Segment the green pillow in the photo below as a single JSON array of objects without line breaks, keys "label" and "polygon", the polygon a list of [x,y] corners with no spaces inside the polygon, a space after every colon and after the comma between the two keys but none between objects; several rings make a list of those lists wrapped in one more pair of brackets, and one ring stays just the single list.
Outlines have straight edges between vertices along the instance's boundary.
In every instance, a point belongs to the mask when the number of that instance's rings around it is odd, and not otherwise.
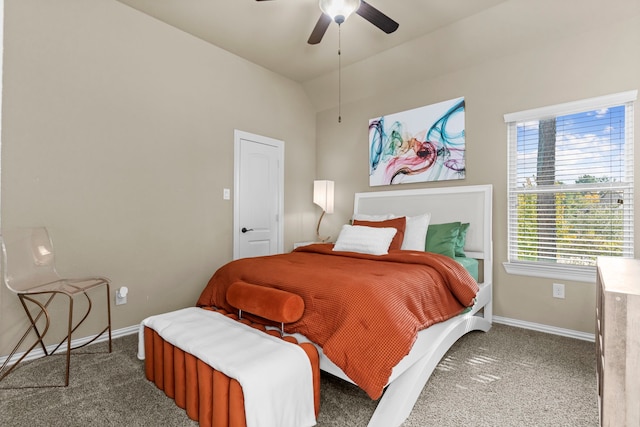
[{"label": "green pillow", "polygon": [[467,257],[464,251],[464,247],[466,242],[466,234],[470,224],[468,223],[462,223],[459,228],[459,230],[456,242],[455,251],[455,257]]},{"label": "green pillow", "polygon": [[425,251],[436,253],[448,256],[452,258],[455,256],[456,245],[461,224],[460,222],[451,222],[453,223],[437,224],[430,224],[428,228],[425,247]]}]

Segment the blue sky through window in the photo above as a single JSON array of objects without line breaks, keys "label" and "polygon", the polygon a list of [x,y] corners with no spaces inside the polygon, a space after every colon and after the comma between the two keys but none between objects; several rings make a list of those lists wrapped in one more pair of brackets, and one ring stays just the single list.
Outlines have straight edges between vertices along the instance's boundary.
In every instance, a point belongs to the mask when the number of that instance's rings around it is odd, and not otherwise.
[{"label": "blue sky through window", "polygon": [[[574,184],[577,178],[587,175],[619,182],[624,180],[625,107],[621,106],[560,116],[556,117],[556,182],[564,184]],[[538,143],[538,121],[517,123],[517,154],[518,158],[517,187],[521,188],[526,185],[535,183]]]}]

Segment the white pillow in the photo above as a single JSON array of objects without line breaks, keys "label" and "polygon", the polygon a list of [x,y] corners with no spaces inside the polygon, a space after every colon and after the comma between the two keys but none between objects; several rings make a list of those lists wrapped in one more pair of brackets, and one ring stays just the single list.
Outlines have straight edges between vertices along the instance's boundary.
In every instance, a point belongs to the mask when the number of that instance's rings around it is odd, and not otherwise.
[{"label": "white pillow", "polygon": [[401,248],[403,250],[410,250],[425,251],[425,244],[427,232],[430,221],[430,213],[420,215],[411,217],[407,216],[404,236]]},{"label": "white pillow", "polygon": [[[425,214],[409,217],[411,216],[406,216],[406,223],[403,241],[401,247],[402,250],[410,250],[425,251],[426,236],[430,220],[430,213],[425,213]],[[355,214],[352,220],[381,221],[397,218],[398,216],[391,214],[372,215],[366,214]]]},{"label": "white pillow", "polygon": [[344,251],[355,252],[374,255],[383,255],[388,253],[388,249],[398,229],[389,227],[373,227],[361,226],[343,225],[333,249],[335,251]]}]

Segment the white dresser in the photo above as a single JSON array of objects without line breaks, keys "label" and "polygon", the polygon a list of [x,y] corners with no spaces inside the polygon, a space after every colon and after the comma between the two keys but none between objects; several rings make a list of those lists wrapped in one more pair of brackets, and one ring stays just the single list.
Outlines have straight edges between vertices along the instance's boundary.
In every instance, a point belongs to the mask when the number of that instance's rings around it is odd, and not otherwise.
[{"label": "white dresser", "polygon": [[609,257],[600,257],[597,262],[596,303],[596,343],[598,392],[601,425],[613,427],[640,427],[640,260]]}]

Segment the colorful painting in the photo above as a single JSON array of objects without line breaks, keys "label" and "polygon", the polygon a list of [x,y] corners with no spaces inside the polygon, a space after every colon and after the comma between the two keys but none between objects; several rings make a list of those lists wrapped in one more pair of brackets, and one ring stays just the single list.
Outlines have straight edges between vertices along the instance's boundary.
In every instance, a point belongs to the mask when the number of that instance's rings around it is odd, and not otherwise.
[{"label": "colorful painting", "polygon": [[465,178],[465,106],[464,97],[455,99],[369,120],[369,164],[370,186],[390,185],[408,183],[461,179]]}]

